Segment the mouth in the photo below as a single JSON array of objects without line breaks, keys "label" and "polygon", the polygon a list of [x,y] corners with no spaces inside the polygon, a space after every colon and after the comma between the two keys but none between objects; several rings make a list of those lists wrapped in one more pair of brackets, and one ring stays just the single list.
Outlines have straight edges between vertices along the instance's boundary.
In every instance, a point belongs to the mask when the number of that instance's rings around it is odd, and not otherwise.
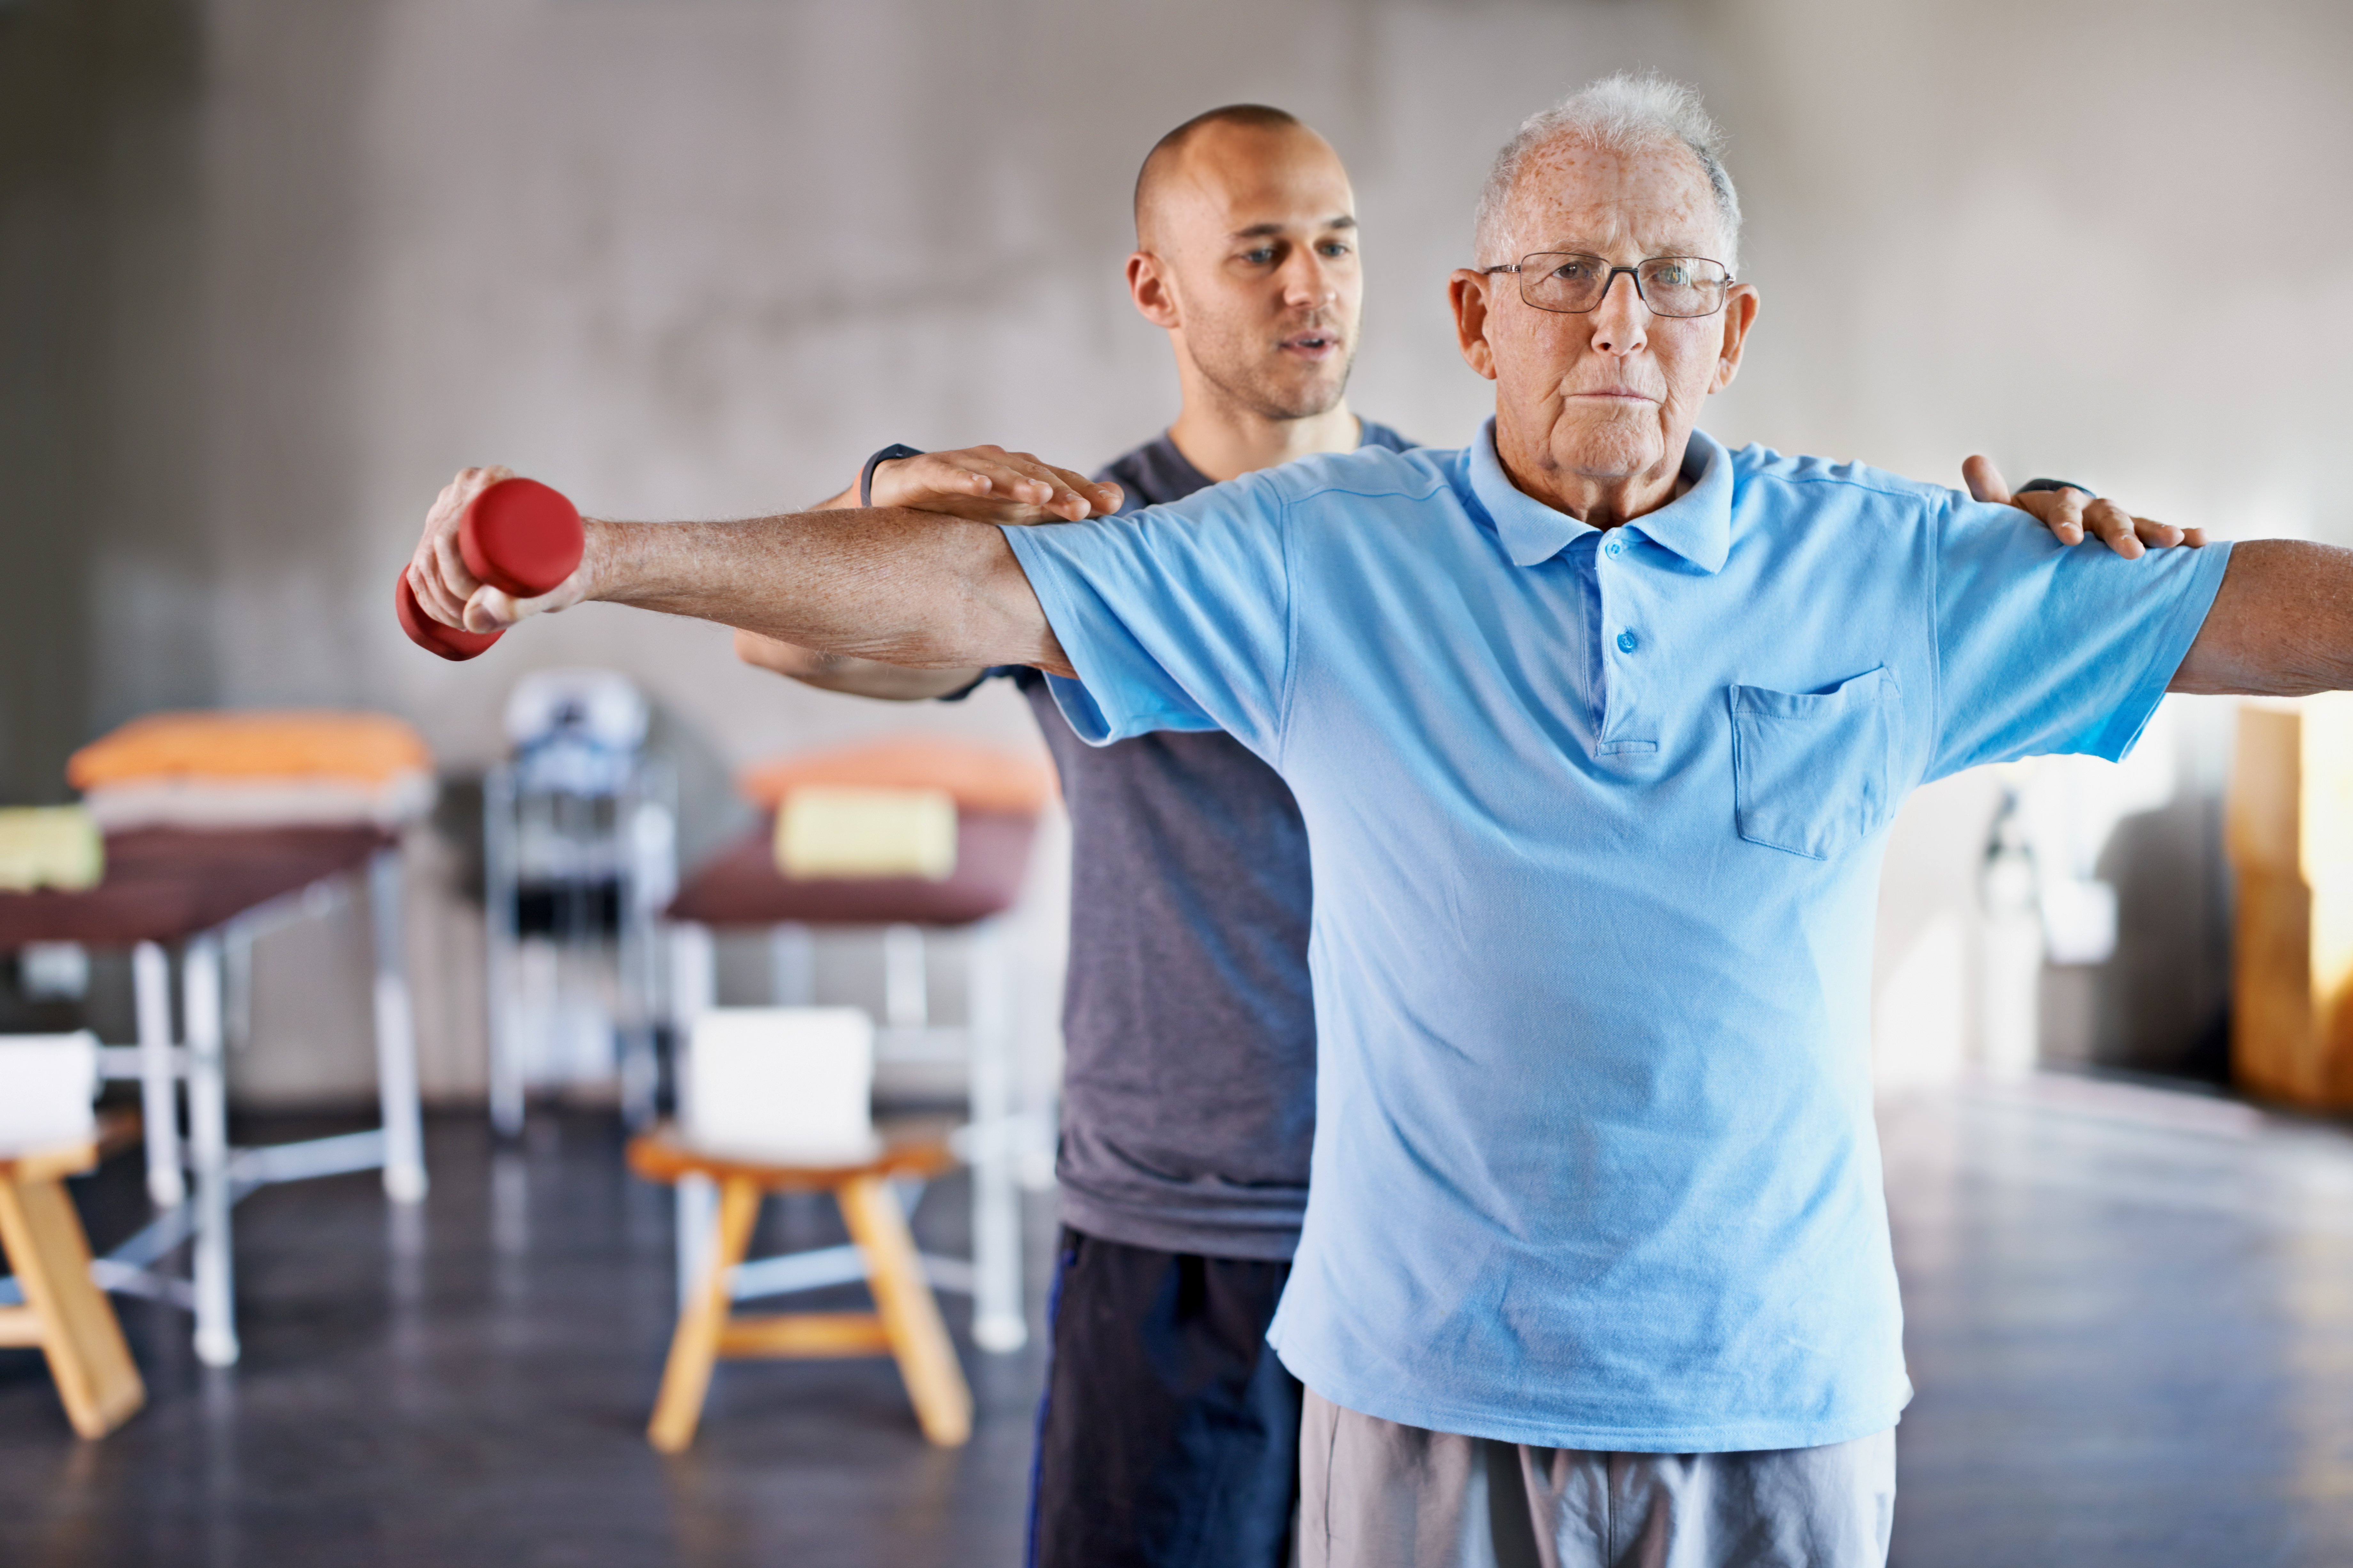
[{"label": "mouth", "polygon": [[1311,361],[1320,361],[1336,354],[1341,344],[1336,333],[1313,329],[1294,333],[1279,341],[1276,348],[1282,353]]},{"label": "mouth", "polygon": [[1659,399],[1630,388],[1599,388],[1570,395],[1575,397],[1601,399],[1641,403],[1656,403]]}]

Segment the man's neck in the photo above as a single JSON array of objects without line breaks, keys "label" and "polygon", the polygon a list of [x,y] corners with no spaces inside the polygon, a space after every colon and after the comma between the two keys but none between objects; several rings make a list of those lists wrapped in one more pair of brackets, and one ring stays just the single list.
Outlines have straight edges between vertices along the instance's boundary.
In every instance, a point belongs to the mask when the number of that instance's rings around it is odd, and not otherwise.
[{"label": "man's neck", "polygon": [[1532,499],[1598,529],[1608,530],[1670,504],[1682,494],[1683,452],[1634,476],[1598,476],[1573,472],[1549,460],[1549,453],[1541,448],[1533,453],[1509,450],[1498,431],[1497,452],[1499,462],[1514,487]]},{"label": "man's neck", "polygon": [[1183,408],[1167,434],[1181,454],[1204,476],[1215,483],[1312,454],[1353,451],[1360,443],[1360,426],[1344,398],[1322,414],[1290,419],[1274,418],[1238,406],[1188,375]]}]

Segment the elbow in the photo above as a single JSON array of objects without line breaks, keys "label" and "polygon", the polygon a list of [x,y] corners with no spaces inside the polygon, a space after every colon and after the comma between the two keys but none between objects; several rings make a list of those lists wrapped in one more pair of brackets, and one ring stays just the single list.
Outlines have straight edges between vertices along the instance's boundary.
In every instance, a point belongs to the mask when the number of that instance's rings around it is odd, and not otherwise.
[{"label": "elbow", "polygon": [[804,679],[820,673],[831,660],[829,657],[768,637],[739,628],[732,634],[734,656],[745,664],[794,679]]}]

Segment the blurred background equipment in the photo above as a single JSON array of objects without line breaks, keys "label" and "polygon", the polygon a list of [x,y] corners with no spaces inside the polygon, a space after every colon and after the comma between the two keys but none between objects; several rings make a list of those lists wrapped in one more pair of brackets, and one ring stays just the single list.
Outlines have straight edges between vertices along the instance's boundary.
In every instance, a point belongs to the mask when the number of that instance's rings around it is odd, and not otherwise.
[{"label": "blurred background equipment", "polygon": [[[0,1345],[40,1349],[75,1432],[85,1439],[101,1437],[130,1417],[145,1401],[145,1390],[110,1300],[95,1281],[89,1241],[63,1182],[95,1167],[106,1144],[132,1137],[135,1117],[111,1117],[104,1139],[89,1109],[98,1080],[95,1040],[83,1036],[45,1041],[0,1039],[0,1247],[16,1274],[0,1289]],[[66,1114],[53,1119],[78,1124],[66,1136],[39,1131],[37,1118],[8,1120],[10,1100],[18,1096]]]},{"label": "blurred background equipment", "polygon": [[0,808],[0,889],[22,891],[46,887],[71,889],[94,886],[103,874],[103,844],[96,821],[80,806]]},{"label": "blurred background equipment", "polygon": [[[680,1318],[649,1435],[656,1448],[676,1453],[691,1442],[716,1358],[893,1354],[926,1437],[940,1446],[960,1446],[971,1433],[972,1402],[932,1293],[940,1278],[970,1278],[968,1263],[917,1254],[906,1221],[928,1182],[954,1163],[941,1128],[902,1128],[878,1139],[872,1115],[874,1022],[860,1008],[712,1007],[695,1018],[683,1061],[679,1124],[634,1141],[629,1161],[638,1174],[680,1187]],[[746,1259],[754,1221],[763,1197],[786,1191],[832,1194],[850,1237],[849,1244]],[[876,1312],[736,1315],[734,1302],[801,1291],[861,1279],[874,1297]]]},{"label": "blurred background equipment", "polygon": [[87,1142],[95,1135],[94,1105],[100,1085],[97,1037],[86,1030],[61,1036],[0,1036],[0,1155]]},{"label": "blurred background equipment", "polygon": [[660,994],[654,922],[676,888],[676,819],[670,774],[646,752],[649,707],[635,684],[613,670],[575,668],[537,671],[515,683],[505,711],[512,758],[486,777],[483,805],[492,1122],[503,1135],[521,1131],[528,1096],[536,1091],[597,1094],[617,1100],[632,1126],[653,1115],[660,1077],[655,1029]]},{"label": "blurred background equipment", "polygon": [[707,1010],[696,1019],[680,1074],[679,1125],[683,1142],[707,1152],[782,1163],[855,1163],[872,1157],[873,1020],[864,1010],[849,1007],[730,1007]]},{"label": "blurred background equipment", "polygon": [[2263,1097],[2314,1110],[2353,1110],[2353,696],[2333,693],[2289,701],[2244,701],[2239,709],[2236,756],[2227,815],[2227,843],[2238,880],[2232,1058],[2239,1082]]},{"label": "blurred background equipment", "polygon": [[[139,1045],[95,1050],[103,1077],[138,1079],[143,1110],[149,1198],[162,1213],[93,1266],[99,1283],[192,1310],[197,1358],[221,1367],[238,1359],[230,1209],[263,1186],[377,1169],[393,1202],[417,1204],[427,1192],[413,1021],[403,956],[400,831],[432,801],[431,757],[412,728],[379,714],[284,711],[159,713],[128,724],[76,752],[68,768],[93,821],[108,825],[102,878],[89,886],[0,893],[0,948],[19,951],[95,946],[130,950]],[[364,873],[375,952],[371,999],[380,1123],[373,1130],[237,1150],[228,1144],[225,1050],[242,1037],[253,946],[263,934],[331,906],[348,879]],[[195,1253],[185,1277],[159,1267],[191,1239]],[[176,1031],[170,989],[175,948],[184,992]],[[187,1139],[181,1141],[179,1089],[187,1089]]]},{"label": "blurred background equipment", "polygon": [[[831,1357],[892,1354],[926,1438],[939,1447],[960,1447],[972,1434],[973,1401],[933,1293],[937,1262],[917,1255],[904,1215],[924,1183],[954,1163],[946,1141],[935,1135],[902,1134],[852,1162],[791,1163],[781,1152],[764,1160],[717,1153],[658,1131],[632,1141],[631,1167],[645,1179],[678,1184],[682,1202],[691,1191],[709,1195],[712,1231],[681,1294],[681,1311],[648,1436],[665,1453],[681,1452],[693,1440],[715,1360],[725,1357]],[[750,1296],[813,1288],[794,1282],[837,1262],[832,1257],[806,1252],[745,1261],[762,1201],[770,1194],[821,1192],[832,1195],[849,1235],[845,1278],[863,1279],[874,1298],[875,1311],[736,1314],[733,1303]]]},{"label": "blurred background equipment", "polygon": [[[814,928],[861,928],[881,939],[884,1000],[873,1052],[877,1063],[962,1064],[967,1118],[957,1148],[973,1171],[973,1259],[968,1271],[932,1264],[934,1282],[974,1296],[976,1343],[996,1352],[1019,1349],[1029,1334],[1021,1305],[1018,1179],[1037,1151],[1051,1149],[1052,1122],[1043,1110],[1018,1105],[1012,1038],[1017,968],[997,918],[1014,905],[1027,876],[1039,814],[1052,796],[1052,776],[1042,763],[998,747],[913,735],[788,756],[745,769],[739,781],[745,795],[789,823],[802,791],[817,795],[818,808],[804,812],[805,851],[821,875],[792,875],[786,837],[774,821],[712,856],[687,877],[671,908],[675,1030],[689,1033],[716,1000],[713,931],[762,932],[768,945],[770,1002],[787,1008],[815,1000]],[[928,956],[944,937],[963,946],[966,983],[965,1018],[959,1026],[934,1022]],[[710,1229],[695,1187],[681,1186],[681,1247]],[[936,802],[954,803],[953,855],[934,844]],[[698,1274],[695,1259],[682,1253],[682,1278]]]}]

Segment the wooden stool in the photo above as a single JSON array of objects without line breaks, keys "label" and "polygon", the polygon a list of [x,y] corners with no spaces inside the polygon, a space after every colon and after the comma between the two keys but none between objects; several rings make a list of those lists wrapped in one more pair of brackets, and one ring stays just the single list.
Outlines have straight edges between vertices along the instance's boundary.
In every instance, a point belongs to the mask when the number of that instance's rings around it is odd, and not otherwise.
[{"label": "wooden stool", "polygon": [[[673,1339],[648,1436],[663,1452],[681,1452],[693,1438],[716,1358],[894,1355],[924,1436],[936,1446],[961,1446],[971,1434],[972,1399],[890,1180],[939,1175],[955,1163],[943,1137],[892,1142],[869,1163],[839,1167],[804,1167],[760,1163],[702,1152],[680,1142],[674,1131],[664,1126],[630,1142],[629,1166],[645,1179],[670,1184],[691,1175],[711,1179],[720,1192],[717,1243],[704,1277],[689,1294]],[[736,1315],[732,1311],[728,1272],[744,1262],[762,1200],[768,1193],[830,1191],[866,1266],[877,1312]]]},{"label": "wooden stool", "polygon": [[26,1299],[26,1305],[0,1308],[0,1346],[38,1347],[44,1352],[71,1424],[83,1438],[102,1437],[141,1407],[146,1394],[110,1300],[91,1280],[91,1254],[80,1220],[63,1184],[65,1177],[94,1168],[102,1154],[136,1140],[139,1127],[135,1115],[112,1113],[102,1119],[99,1137],[90,1142],[0,1159],[0,1238]]}]

